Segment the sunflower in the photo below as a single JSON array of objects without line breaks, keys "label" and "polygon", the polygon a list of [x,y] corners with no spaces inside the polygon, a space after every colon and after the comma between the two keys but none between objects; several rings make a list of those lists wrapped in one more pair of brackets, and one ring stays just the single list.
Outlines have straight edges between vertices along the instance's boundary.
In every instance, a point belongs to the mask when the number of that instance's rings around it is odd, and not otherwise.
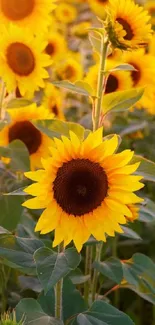
[{"label": "sunflower", "polygon": [[147,11],[146,11],[141,7],[139,5],[135,4],[133,0],[109,0],[110,4],[109,9],[109,16],[106,28],[108,34],[111,42],[114,47],[126,50],[131,48],[133,49],[145,46],[147,45],[151,37],[151,24],[149,24],[150,18]]},{"label": "sunflower", "polygon": [[142,49],[141,49],[136,51],[131,52],[127,52],[125,53],[123,58],[124,62],[132,65],[136,70],[131,72],[131,76],[134,88],[135,87],[145,87],[145,91],[143,96],[140,100],[137,105],[138,108],[142,107],[147,109],[151,112],[153,108],[154,110],[154,101],[152,101],[152,97],[154,92],[155,76],[155,59],[152,55],[148,54],[145,54],[144,50]]},{"label": "sunflower", "polygon": [[47,43],[48,43],[45,49],[45,51],[49,56],[50,54],[51,59],[55,61],[56,60],[60,59],[64,57],[65,53],[67,50],[67,45],[64,37],[58,32],[49,32],[47,36]]},{"label": "sunflower", "polygon": [[148,0],[145,4],[145,8],[149,13],[151,17],[151,21],[152,25],[155,25],[155,4],[154,0]]},{"label": "sunflower", "polygon": [[89,28],[91,27],[91,23],[88,21],[83,21],[85,22],[81,22],[73,26],[71,31],[74,36],[75,34],[75,36],[80,38],[84,38],[88,36]]},{"label": "sunflower", "polygon": [[41,158],[47,158],[49,154],[49,146],[51,146],[52,140],[38,130],[31,122],[31,120],[53,119],[53,114],[49,114],[49,112],[43,107],[37,107],[36,104],[30,104],[32,105],[15,109],[8,109],[8,112],[11,118],[11,122],[0,131],[0,146],[6,146],[10,143],[15,140],[21,140],[26,146],[28,150],[30,157],[31,168],[32,170],[37,167],[41,167]]},{"label": "sunflower", "polygon": [[60,3],[57,7],[55,11],[55,16],[59,22],[60,21],[61,23],[68,24],[69,24],[75,21],[77,17],[77,11],[75,7],[71,5],[64,2],[62,3]]},{"label": "sunflower", "polygon": [[[129,72],[119,71],[114,71],[110,73],[108,78],[107,81],[105,92],[105,94],[108,94],[117,91],[126,90],[132,87],[132,81]],[[90,68],[86,78],[85,79],[86,82],[90,84],[93,89],[96,89],[97,87],[98,75],[99,68],[98,63]],[[114,61],[110,59],[111,60],[107,60],[107,70],[109,70],[113,68],[117,65],[119,65],[119,63]]]},{"label": "sunflower", "polygon": [[31,36],[31,32],[25,29],[23,34],[23,29],[19,28],[16,26],[11,25],[1,36],[0,41],[0,75],[6,83],[6,87],[8,92],[12,92],[18,87],[21,94],[23,97],[27,93],[33,94],[35,90],[39,90],[39,87],[44,87],[44,79],[49,77],[48,72],[44,69],[51,64],[50,57],[46,54],[43,53],[46,44],[38,37]]},{"label": "sunflower", "polygon": [[50,112],[54,114],[56,118],[63,120],[65,119],[64,116],[62,109],[63,101],[62,92],[61,94],[60,90],[53,86],[52,84],[48,83],[47,84],[44,90],[44,96],[43,94],[42,104],[45,108],[46,109]]},{"label": "sunflower", "polygon": [[132,214],[132,216],[128,217],[126,217],[128,221],[132,222],[138,219],[139,215],[139,210],[140,210],[139,206],[132,204],[130,205],[128,205],[128,207],[130,210]]},{"label": "sunflower", "polygon": [[61,80],[69,80],[70,82],[74,82],[77,80],[81,80],[83,76],[83,72],[81,64],[75,59],[71,57],[68,58],[64,60],[59,62],[59,64],[55,65],[54,70],[55,75],[56,79]]},{"label": "sunflower", "polygon": [[105,18],[106,14],[106,10],[108,5],[109,5],[109,0],[88,0],[88,2],[90,6],[90,7],[95,14],[96,15],[100,17],[101,18]]},{"label": "sunflower", "polygon": [[91,234],[98,240],[106,241],[106,235],[114,236],[115,231],[122,233],[122,230],[119,224],[125,224],[126,220],[125,216],[131,218],[132,214],[127,205],[138,203],[143,200],[133,193],[144,186],[140,181],[143,177],[130,175],[137,170],[139,163],[127,165],[133,156],[133,152],[126,150],[118,154],[115,154],[118,144],[118,137],[115,135],[109,140],[102,141],[102,137],[103,129],[101,128],[95,132],[90,134],[86,139],[82,141],[72,132],[70,132],[70,139],[64,136],[60,139],[54,139],[55,146],[51,147],[52,157],[43,161],[43,169],[36,172],[29,172],[25,174],[28,178],[38,182],[28,187],[25,192],[37,197],[28,200],[23,205],[28,208],[37,209],[45,209],[40,218],[36,226],[35,231],[41,231],[41,234],[45,234],[55,230],[55,238],[53,247],[64,241],[65,246],[73,240],[78,251],[80,251],[83,244],[87,241]]},{"label": "sunflower", "polygon": [[15,23],[19,25],[19,26],[23,28],[28,26],[32,33],[40,33],[40,31],[44,32],[48,29],[47,28],[50,23],[50,15],[51,11],[55,8],[54,1],[52,0],[43,0],[45,1],[39,0],[0,0],[0,20],[1,26],[7,26],[11,23]]}]

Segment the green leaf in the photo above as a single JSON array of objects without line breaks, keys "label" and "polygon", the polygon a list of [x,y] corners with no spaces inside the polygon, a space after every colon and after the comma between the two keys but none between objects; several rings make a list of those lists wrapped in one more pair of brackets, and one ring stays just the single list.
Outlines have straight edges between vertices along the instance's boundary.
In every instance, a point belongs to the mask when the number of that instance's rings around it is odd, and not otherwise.
[{"label": "green leaf", "polygon": [[133,124],[127,127],[120,132],[120,135],[121,137],[135,133],[139,131],[143,130],[148,127],[148,123],[145,121],[141,122],[138,123],[134,124]]},{"label": "green leaf", "polygon": [[89,35],[89,39],[92,46],[95,52],[97,52],[99,55],[101,52],[101,38],[102,37],[98,38],[92,35]]},{"label": "green leaf", "polygon": [[33,123],[39,130],[47,135],[51,138],[57,137],[55,138],[61,138],[62,135],[69,137],[69,132],[71,131],[75,133],[79,138],[79,139],[83,140],[84,136],[85,129],[80,125],[76,123],[69,122],[65,122],[55,119],[51,120],[46,120],[38,121]]},{"label": "green leaf", "polygon": [[[64,321],[76,314],[80,313],[86,310],[87,307],[83,298],[80,293],[68,278],[65,278],[63,282],[62,298],[62,302]],[[50,290],[47,292],[46,296],[44,292],[43,291],[38,299],[38,300],[44,312],[48,314],[48,315],[52,315],[54,314],[55,306],[55,299],[54,288]]]},{"label": "green leaf", "polygon": [[93,267],[98,270],[101,274],[109,278],[113,281],[117,283],[117,284],[121,283],[123,276],[123,272],[121,262],[120,263],[119,259],[111,257],[112,258],[110,258],[104,262],[99,262],[95,261],[93,264]]},{"label": "green leaf", "polygon": [[133,256],[130,260],[122,262],[123,271],[123,275],[125,280],[122,284],[121,287],[125,287],[129,288],[145,299],[155,304],[155,265],[151,259],[143,254],[138,253],[133,255]]},{"label": "green leaf", "polygon": [[125,325],[134,325],[133,321],[127,315],[105,302],[101,301],[98,301],[94,302],[90,309],[84,313],[79,314],[75,319],[69,321],[67,325]]},{"label": "green leaf", "polygon": [[13,109],[17,108],[21,109],[20,108],[28,106],[32,104],[33,102],[29,100],[22,98],[17,98],[19,99],[15,98],[17,99],[12,99],[12,100],[8,102],[7,107],[7,109]]},{"label": "green leaf", "polygon": [[50,249],[48,248],[42,248],[38,250],[34,253],[34,258],[36,262],[38,277],[46,293],[62,278],[66,276],[71,270],[73,270],[79,265],[80,261],[80,256],[74,248],[70,248],[61,253],[56,253]]},{"label": "green leaf", "polygon": [[1,226],[0,227],[0,235],[5,234],[11,234],[9,231]]},{"label": "green leaf", "polygon": [[25,187],[21,187],[23,188],[20,188],[11,192],[7,193],[2,194],[5,196],[25,196],[26,194],[24,191]]},{"label": "green leaf", "polygon": [[141,156],[135,155],[134,156],[131,162],[132,163],[140,162],[140,165],[137,171],[136,170],[136,174],[144,177],[144,179],[150,181],[155,182],[155,163]]},{"label": "green leaf", "polygon": [[129,228],[124,226],[121,226],[121,228],[122,228],[124,232],[120,234],[120,236],[133,239],[140,240],[141,242],[142,238],[139,236],[140,235],[136,233],[136,232]]},{"label": "green leaf", "polygon": [[93,91],[90,85],[83,81],[76,81],[75,83],[71,83],[70,81],[65,80],[63,81],[58,81],[52,82],[53,85],[57,87],[64,88],[68,90],[79,94],[85,96],[89,97],[92,96],[93,92]]},{"label": "green leaf", "polygon": [[136,88],[138,89],[133,89],[124,91],[120,91],[108,94],[103,97],[103,101],[102,105],[103,109],[103,113],[106,114],[111,111],[123,111],[128,109],[134,105],[137,101],[139,101],[142,96],[144,92],[144,89],[142,88]]},{"label": "green leaf", "polygon": [[21,204],[23,203],[23,201],[22,197],[17,197],[0,195],[0,225],[5,228],[11,231],[14,231],[20,221],[22,213],[24,209]]},{"label": "green leaf", "polygon": [[44,246],[43,242],[39,240],[35,239],[27,238],[22,238],[7,234],[1,235],[0,236],[0,257],[3,263],[11,267],[19,270],[27,274],[31,275],[36,274],[36,266],[33,257],[34,252],[39,248]]},{"label": "green leaf", "polygon": [[76,268],[78,269],[72,271],[71,273],[70,271],[69,278],[71,279],[72,283],[77,285],[82,284],[86,282],[90,279],[90,275],[83,275],[83,274],[80,269]]},{"label": "green leaf", "polygon": [[18,322],[20,322],[23,318],[23,325],[29,325],[27,324],[34,325],[63,325],[63,322],[60,321],[52,317],[51,317],[45,313],[44,312],[39,304],[35,299],[29,298],[25,298],[20,301],[16,307],[16,317]]},{"label": "green leaf", "polygon": [[145,222],[151,222],[155,221],[155,203],[149,199],[146,199],[143,205],[141,205],[140,211],[140,215],[139,220]]},{"label": "green leaf", "polygon": [[27,149],[24,143],[18,140],[15,140],[6,147],[0,147],[0,155],[11,159],[10,164],[10,166],[11,170],[16,171],[23,171],[23,172],[31,170],[30,169],[30,165],[29,154]]},{"label": "green leaf", "polygon": [[120,65],[119,65],[115,67],[114,68],[107,71],[106,70],[107,73],[115,71],[137,71],[132,65],[128,64],[122,64]]}]

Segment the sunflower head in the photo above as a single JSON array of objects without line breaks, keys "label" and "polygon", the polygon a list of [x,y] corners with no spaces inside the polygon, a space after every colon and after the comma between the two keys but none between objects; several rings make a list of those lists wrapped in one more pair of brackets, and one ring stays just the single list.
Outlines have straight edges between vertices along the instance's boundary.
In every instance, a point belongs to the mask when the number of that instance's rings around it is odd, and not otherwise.
[{"label": "sunflower head", "polygon": [[65,3],[66,2],[61,2],[63,3],[60,3],[57,7],[55,11],[55,16],[59,22],[60,21],[61,23],[68,24],[69,24],[75,21],[77,17],[77,11],[75,7],[73,5]]},{"label": "sunflower head", "polygon": [[62,94],[59,89],[53,86],[52,84],[48,83],[47,82],[45,89],[44,88],[44,93],[42,101],[42,105],[51,113],[57,118],[63,120],[65,119],[62,108],[63,106],[63,98]]},{"label": "sunflower head", "polygon": [[154,0],[147,0],[147,2],[145,4],[145,8],[149,13],[149,14],[151,17],[151,21],[152,25],[155,25],[155,4]]},{"label": "sunflower head", "polygon": [[74,82],[77,80],[81,80],[83,76],[83,72],[81,64],[75,59],[71,57],[70,57],[63,61],[61,61],[61,64],[55,66],[55,74],[57,79],[60,80],[68,80],[72,82]]},{"label": "sunflower head", "polygon": [[140,47],[143,47],[147,45],[151,37],[152,29],[151,31],[150,17],[147,12],[143,8],[136,4],[135,4],[133,0],[121,0],[123,1],[115,0],[110,0],[110,4],[108,8],[108,15],[107,20],[105,24],[105,27],[112,45],[114,48],[118,48],[123,50],[136,49]]},{"label": "sunflower head", "polygon": [[49,77],[47,70],[46,72],[46,67],[50,65],[51,63],[50,57],[46,54],[43,53],[45,44],[41,38],[37,36],[33,36],[29,30],[25,29],[23,34],[23,29],[11,24],[9,28],[4,30],[2,35],[0,39],[0,45],[1,49],[0,54],[0,76],[2,76],[6,84],[7,91],[11,92],[18,88],[23,97],[27,92],[31,97],[35,91],[39,89],[39,87],[44,87],[44,79]]},{"label": "sunflower head", "polygon": [[138,167],[139,163],[128,165],[133,156],[133,152],[126,150],[118,154],[115,153],[118,146],[118,138],[116,135],[105,141],[102,140],[102,128],[91,134],[84,140],[80,140],[74,133],[70,132],[70,139],[64,136],[60,139],[54,139],[54,145],[51,149],[52,157],[42,162],[44,169],[33,172],[26,173],[27,177],[38,182],[29,186],[25,191],[30,194],[36,197],[25,202],[24,206],[34,209],[45,208],[36,226],[36,231],[41,231],[41,234],[46,234],[55,229],[55,234],[54,247],[64,240],[65,246],[73,240],[79,252],[83,245],[88,239],[91,234],[98,240],[106,241],[105,233],[113,237],[115,232],[123,232],[119,224],[124,224],[128,221],[125,216],[132,218],[132,213],[128,206],[130,204],[138,203],[143,200],[133,193],[144,186],[140,181],[142,177],[132,175]]},{"label": "sunflower head", "polygon": [[106,10],[109,4],[109,0],[88,0],[88,2],[93,12],[98,16],[103,19],[106,17]]},{"label": "sunflower head", "polygon": [[67,50],[67,46],[66,42],[64,38],[60,33],[56,32],[49,32],[47,36],[47,43],[48,43],[45,49],[46,54],[48,54],[51,58],[51,59],[55,61],[56,60],[61,59],[65,54]]},{"label": "sunflower head", "polygon": [[15,140],[19,140],[23,142],[27,148],[30,157],[31,167],[33,169],[41,166],[41,158],[46,158],[49,154],[49,147],[53,141],[41,132],[33,125],[32,120],[52,119],[54,115],[49,113],[50,112],[43,107],[37,107],[35,103],[28,106],[15,109],[8,109],[8,112],[11,118],[11,122],[0,131],[0,146],[6,146],[10,143]]}]

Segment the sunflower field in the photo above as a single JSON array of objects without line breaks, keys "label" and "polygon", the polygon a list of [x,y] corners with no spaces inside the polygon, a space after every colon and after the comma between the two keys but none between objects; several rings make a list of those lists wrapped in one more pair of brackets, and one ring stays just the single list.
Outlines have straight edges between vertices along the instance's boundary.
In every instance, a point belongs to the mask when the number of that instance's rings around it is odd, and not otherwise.
[{"label": "sunflower field", "polygon": [[155,74],[155,0],[0,0],[0,325],[155,325]]}]

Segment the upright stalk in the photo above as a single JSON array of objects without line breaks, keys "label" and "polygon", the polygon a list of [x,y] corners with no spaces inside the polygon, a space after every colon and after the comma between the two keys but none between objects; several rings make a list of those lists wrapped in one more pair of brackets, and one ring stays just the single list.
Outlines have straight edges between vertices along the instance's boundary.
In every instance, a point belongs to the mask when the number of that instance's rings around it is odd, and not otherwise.
[{"label": "upright stalk", "polygon": [[101,114],[102,106],[102,100],[104,92],[105,71],[105,70],[107,54],[108,50],[109,42],[104,36],[102,36],[101,41],[101,48],[100,63],[99,74],[98,78],[97,95],[96,105],[95,110],[94,127],[94,131],[98,129],[99,127],[100,118]]},{"label": "upright stalk", "polygon": [[[95,110],[95,116],[93,120],[94,124],[93,126],[95,131],[99,128],[100,124],[101,113],[102,109],[102,101],[105,89],[106,81],[105,71],[107,55],[109,43],[108,39],[102,35],[101,38],[101,46],[100,61],[100,65],[98,79],[97,96]],[[96,300],[95,299],[96,292],[97,288],[98,276],[98,272],[99,271],[95,270],[94,271],[92,286],[92,301]],[[102,250],[103,246],[103,243],[96,245],[96,256],[95,260],[99,262],[101,259]]]},{"label": "upright stalk", "polygon": [[[63,320],[63,316],[62,299],[63,282],[63,278],[56,284],[55,289],[55,317],[60,320]],[[63,244],[60,244],[58,247],[58,253],[60,253],[64,251],[64,247]]]},{"label": "upright stalk", "polygon": [[89,298],[89,296],[91,285],[92,272],[91,267],[92,269],[93,248],[92,246],[87,246],[86,248],[86,252],[85,269],[85,275],[90,275],[90,279],[85,283],[84,288],[84,297],[86,302],[88,302]]}]

